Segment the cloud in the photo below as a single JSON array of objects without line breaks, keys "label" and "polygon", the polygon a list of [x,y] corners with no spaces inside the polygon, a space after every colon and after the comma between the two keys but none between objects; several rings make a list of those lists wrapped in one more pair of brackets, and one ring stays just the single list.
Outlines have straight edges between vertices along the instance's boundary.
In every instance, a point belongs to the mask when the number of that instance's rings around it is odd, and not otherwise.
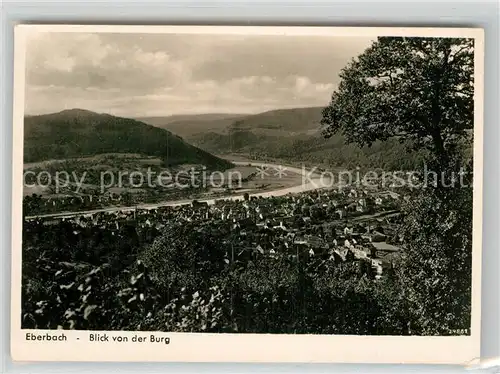
[{"label": "cloud", "polygon": [[326,105],[337,83],[339,70],[352,58],[364,50],[372,42],[367,39],[359,39],[314,37],[175,35],[137,34],[39,33],[28,41],[26,69],[26,112],[31,114],[51,112],[76,107],[127,116],[166,115],[180,113],[226,112],[254,112],[283,107]]},{"label": "cloud", "polygon": [[312,82],[308,77],[300,76],[295,76],[294,81],[293,92],[298,96],[305,98],[309,97],[310,98],[318,97],[319,96],[324,97],[325,94],[331,95],[336,85],[332,83],[316,83]]},{"label": "cloud", "polygon": [[82,88],[95,87],[103,90],[117,88],[124,90],[124,95],[130,91],[145,92],[168,86],[178,85],[186,73],[182,61],[177,61],[171,58],[166,51],[146,51],[137,46],[130,49],[121,48],[120,44],[103,42],[98,34],[71,35],[57,34],[56,37],[49,36],[44,44],[40,39],[28,47],[27,70],[28,85],[52,85],[69,88],[78,87]]}]

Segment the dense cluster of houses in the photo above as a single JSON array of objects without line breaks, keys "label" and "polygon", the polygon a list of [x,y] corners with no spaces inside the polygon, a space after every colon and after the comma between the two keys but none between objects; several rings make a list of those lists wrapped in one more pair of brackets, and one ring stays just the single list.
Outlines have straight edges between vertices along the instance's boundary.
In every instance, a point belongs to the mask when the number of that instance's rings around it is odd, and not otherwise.
[{"label": "dense cluster of houses", "polygon": [[[356,261],[363,266],[368,266],[375,278],[380,278],[386,268],[391,268],[399,255],[402,239],[397,232],[397,224],[399,217],[399,195],[390,191],[371,191],[350,188],[342,190],[319,190],[299,194],[276,197],[260,198],[246,196],[238,200],[218,200],[213,204],[194,201],[188,205],[174,206],[151,209],[89,214],[69,219],[76,227],[96,226],[118,232],[123,225],[133,226],[137,230],[153,230],[159,234],[169,226],[185,222],[190,222],[208,229],[231,233],[230,237],[222,239],[231,241],[226,257],[228,262],[245,262],[257,256],[265,256],[271,258],[286,256],[306,263],[317,268],[329,261],[337,262]],[[46,225],[58,223],[62,218],[43,220]]]}]

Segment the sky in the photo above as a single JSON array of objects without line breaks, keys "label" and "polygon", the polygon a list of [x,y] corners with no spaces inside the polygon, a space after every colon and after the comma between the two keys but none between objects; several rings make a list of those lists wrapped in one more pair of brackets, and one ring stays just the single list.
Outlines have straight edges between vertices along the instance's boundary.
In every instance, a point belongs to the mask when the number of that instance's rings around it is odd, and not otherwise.
[{"label": "sky", "polygon": [[261,35],[229,35],[70,33],[32,33],[27,41],[26,58],[26,80],[25,113],[30,115],[56,112],[66,109],[78,108],[128,117],[161,116],[180,114],[225,113],[256,113],[274,109],[327,105],[339,81],[339,72],[350,60],[360,54],[372,43],[371,39],[356,37]]}]

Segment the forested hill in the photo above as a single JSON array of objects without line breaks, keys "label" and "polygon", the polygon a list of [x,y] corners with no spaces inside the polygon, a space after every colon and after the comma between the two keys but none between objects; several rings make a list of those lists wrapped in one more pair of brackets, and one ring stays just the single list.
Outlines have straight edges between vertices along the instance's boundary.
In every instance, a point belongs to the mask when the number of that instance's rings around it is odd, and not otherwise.
[{"label": "forested hill", "polygon": [[187,139],[191,137],[211,132],[222,134],[226,134],[232,131],[243,131],[250,129],[255,132],[273,133],[288,132],[300,133],[307,132],[315,132],[318,130],[320,121],[322,117],[322,111],[323,107],[306,107],[302,108],[278,109],[256,114],[216,114],[212,113],[193,115],[177,115],[162,117],[147,117],[137,118],[138,120],[154,126],[166,129]]},{"label": "forested hill", "polygon": [[[336,134],[329,139],[322,138],[321,131],[322,107],[297,108],[274,110],[235,119],[224,131],[215,131],[208,129],[204,132],[185,136],[189,142],[207,151],[215,154],[232,153],[240,153],[247,154],[254,158],[263,160],[267,158],[296,162],[301,162],[350,168],[361,167],[378,167],[390,170],[413,169],[423,163],[423,152],[417,152],[410,150],[408,146],[400,143],[397,139],[390,139],[384,142],[378,141],[370,147],[361,148],[352,144],[346,144],[344,137],[340,134]],[[183,130],[188,133],[189,129]]]},{"label": "forested hill", "polygon": [[233,131],[238,130],[250,130],[254,131],[263,130],[263,131],[270,130],[283,131],[289,133],[299,133],[316,132],[319,130],[323,107],[305,107],[301,108],[281,109],[264,112],[237,119],[230,127]]},{"label": "forested hill", "polygon": [[245,118],[249,114],[244,114],[206,113],[208,114],[190,115],[178,115],[154,117],[141,117],[136,119],[145,123],[171,131],[173,133],[186,138],[194,134],[207,132],[209,131],[222,132],[236,120],[241,118]]},{"label": "forested hill", "polygon": [[155,127],[133,119],[118,117],[107,114],[102,114],[80,109],[73,109],[51,114],[24,117],[24,162],[34,162],[46,160],[88,156],[107,153],[132,153],[158,157],[164,160],[168,165],[189,164],[201,164],[210,167],[224,168],[230,165],[227,161],[221,159],[188,143],[178,136],[166,130]]}]

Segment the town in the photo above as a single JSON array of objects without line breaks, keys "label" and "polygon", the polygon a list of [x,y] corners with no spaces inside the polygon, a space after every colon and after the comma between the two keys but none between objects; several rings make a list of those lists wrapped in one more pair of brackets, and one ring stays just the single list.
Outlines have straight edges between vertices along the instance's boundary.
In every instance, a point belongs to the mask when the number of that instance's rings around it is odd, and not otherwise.
[{"label": "town", "polygon": [[301,261],[318,270],[325,261],[341,262],[357,261],[362,269],[373,274],[379,280],[385,270],[392,268],[401,251],[400,247],[403,239],[397,232],[400,213],[399,208],[401,196],[394,191],[372,191],[347,187],[343,189],[317,190],[298,194],[264,198],[246,195],[236,200],[216,200],[214,204],[193,200],[191,204],[114,212],[89,213],[71,218],[61,217],[29,220],[34,225],[55,225],[62,221],[69,222],[75,227],[74,235],[81,235],[83,230],[93,227],[109,230],[112,235],[117,235],[121,226],[130,227],[139,232],[148,228],[150,235],[157,236],[172,225],[184,222],[231,233],[231,252],[227,253],[225,262],[243,265],[259,256],[274,258],[284,256],[297,261]]}]

